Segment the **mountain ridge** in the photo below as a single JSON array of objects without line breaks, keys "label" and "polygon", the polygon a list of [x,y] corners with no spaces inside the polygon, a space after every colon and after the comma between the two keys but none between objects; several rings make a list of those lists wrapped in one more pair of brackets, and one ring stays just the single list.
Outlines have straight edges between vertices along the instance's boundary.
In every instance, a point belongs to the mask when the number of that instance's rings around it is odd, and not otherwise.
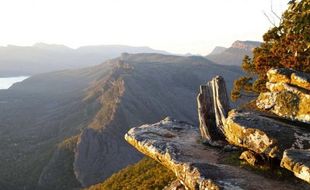
[{"label": "mountain ridge", "polygon": [[[214,76],[220,74],[226,76],[230,89],[233,80],[241,75],[240,68],[232,66],[220,66],[203,57],[196,56],[186,57],[171,55],[164,55],[151,53],[133,54],[124,53],[121,57],[110,60],[102,64],[88,68],[73,70],[67,70],[36,75],[14,86],[8,90],[0,91],[0,102],[5,102],[6,106],[0,106],[0,118],[2,122],[0,126],[0,140],[4,154],[0,155],[0,160],[10,168],[0,168],[1,177],[6,180],[0,182],[0,186],[7,187],[11,189],[37,189],[55,188],[60,186],[57,181],[46,183],[49,171],[55,174],[64,175],[63,168],[69,165],[56,160],[64,155],[74,158],[70,165],[75,174],[67,179],[76,179],[84,187],[100,182],[119,170],[139,160],[143,157],[122,139],[129,128],[144,123],[151,123],[168,115],[195,123],[197,115],[195,105],[196,90],[199,85]],[[62,143],[65,139],[78,135],[77,145],[73,151],[57,150],[57,144]],[[11,160],[11,154],[21,155]],[[13,188],[6,181],[13,182]],[[70,188],[74,188],[76,183],[72,183]],[[36,112],[28,112],[31,108]],[[14,144],[18,144],[15,148],[11,148]],[[64,188],[71,184],[64,184]],[[12,112],[16,112],[12,118]],[[36,166],[35,170],[30,166]],[[112,110],[109,115],[105,114]]]},{"label": "mountain ridge", "polygon": [[157,50],[147,47],[139,47],[120,45],[96,45],[84,46],[74,49],[63,45],[55,44],[38,43],[31,46],[18,46],[12,45],[4,46],[0,46],[0,76],[8,77],[10,76],[31,75],[60,70],[69,69],[75,69],[97,65],[109,59],[115,58],[125,52],[132,53],[154,53],[169,54],[171,53],[161,50]]},{"label": "mountain ridge", "polygon": [[254,48],[259,46],[261,42],[255,41],[242,41],[238,40],[234,42],[233,43],[229,48],[228,48],[219,53],[216,54],[212,53],[206,56],[206,58],[216,63],[223,65],[235,65],[240,66],[245,55],[250,55],[248,56],[252,57],[252,52]]}]

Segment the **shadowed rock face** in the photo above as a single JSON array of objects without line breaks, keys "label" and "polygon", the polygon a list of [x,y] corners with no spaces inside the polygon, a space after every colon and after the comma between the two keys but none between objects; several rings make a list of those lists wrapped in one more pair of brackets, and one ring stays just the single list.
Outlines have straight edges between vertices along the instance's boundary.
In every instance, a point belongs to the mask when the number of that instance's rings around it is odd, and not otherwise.
[{"label": "shadowed rock face", "polygon": [[306,186],[303,184],[292,184],[287,181],[278,181],[266,178],[245,170],[237,166],[233,166],[225,164],[221,164],[219,160],[225,156],[222,150],[206,146],[200,143],[200,135],[198,127],[195,127],[186,123],[166,118],[166,119],[157,123],[149,125],[143,125],[139,127],[133,128],[125,135],[125,139],[138,150],[154,159],[173,171],[181,182],[189,189],[193,190],[218,189],[234,189],[238,190],[243,189],[277,189],[281,190],[298,189],[310,189],[310,187]]},{"label": "shadowed rock face", "polygon": [[281,161],[281,166],[293,172],[295,176],[304,180],[310,183],[310,149],[304,150],[289,149],[284,152],[283,157]]},{"label": "shadowed rock face", "polygon": [[229,100],[227,95],[225,82],[223,78],[219,76],[216,76],[210,81],[205,85],[200,85],[200,91],[197,97],[197,101],[199,121],[200,125],[199,127],[202,135],[203,141],[209,141],[207,142],[218,140],[224,140],[224,127],[225,119],[227,115],[230,108],[229,104]]}]

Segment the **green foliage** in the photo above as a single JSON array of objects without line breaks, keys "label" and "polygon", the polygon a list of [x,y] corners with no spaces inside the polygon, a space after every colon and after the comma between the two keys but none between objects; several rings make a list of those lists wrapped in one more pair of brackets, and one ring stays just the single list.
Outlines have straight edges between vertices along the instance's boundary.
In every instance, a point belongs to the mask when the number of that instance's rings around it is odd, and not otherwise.
[{"label": "green foliage", "polygon": [[[274,68],[291,68],[296,70],[310,73],[310,0],[303,0],[299,1],[293,0],[288,3],[289,7],[284,13],[281,18],[279,26],[275,26],[265,33],[263,37],[264,42],[257,48],[254,49],[253,54],[253,59],[250,59],[248,55],[243,59],[242,68],[247,74],[255,79],[254,81],[250,80],[244,80],[244,78],[238,79],[239,83],[236,82],[231,94],[231,98],[235,100],[248,92],[257,93],[266,91],[265,84],[267,79],[266,74],[269,69]],[[246,81],[241,84],[240,81]],[[249,90],[249,85],[252,88]]]},{"label": "green foliage", "polygon": [[250,81],[252,81],[252,78],[250,77],[240,77],[240,78],[234,81],[234,85],[232,90],[231,95],[232,100],[236,100],[242,96],[242,91],[240,90],[244,89],[246,91],[250,91],[252,87],[250,84]]},{"label": "green foliage", "polygon": [[135,164],[129,166],[116,173],[102,183],[89,187],[88,190],[119,190],[123,189],[134,190],[145,190],[147,189],[160,190],[171,182],[175,179],[175,175],[170,171],[152,159],[148,158],[145,158]]},{"label": "green foliage", "polygon": [[55,189],[60,190],[73,189],[82,187],[76,178],[74,172],[73,166],[75,150],[76,145],[78,140],[78,136],[74,136],[69,138],[58,144],[57,148],[54,153],[49,162],[41,174],[44,180],[44,186],[40,186],[40,183],[37,189],[53,190]]}]

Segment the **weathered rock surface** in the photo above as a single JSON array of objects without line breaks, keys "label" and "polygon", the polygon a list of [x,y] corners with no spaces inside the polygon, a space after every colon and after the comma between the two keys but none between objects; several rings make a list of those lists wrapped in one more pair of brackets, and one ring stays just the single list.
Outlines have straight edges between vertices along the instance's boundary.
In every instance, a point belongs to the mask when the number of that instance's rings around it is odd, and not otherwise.
[{"label": "weathered rock surface", "polygon": [[293,172],[295,176],[308,182],[309,184],[310,182],[310,149],[306,150],[302,150],[290,149],[291,150],[286,150],[283,155],[282,161],[281,162],[281,166]]},{"label": "weathered rock surface", "polygon": [[261,109],[270,110],[281,117],[287,118],[292,120],[296,120],[308,123],[310,123],[310,74],[298,72],[293,70],[287,69],[281,68],[283,69],[270,69],[267,74],[269,82],[266,83],[266,87],[270,92],[261,93],[256,102],[257,107]]},{"label": "weathered rock surface", "polygon": [[227,115],[230,108],[229,104],[229,100],[227,95],[225,82],[223,78],[219,76],[216,76],[210,81],[205,85],[200,85],[200,91],[197,97],[198,112],[200,127],[199,125],[203,140],[205,141],[224,140],[224,127],[225,119]]},{"label": "weathered rock surface", "polygon": [[200,143],[200,136],[199,129],[186,123],[168,119],[162,121],[151,125],[143,125],[139,127],[133,128],[125,135],[125,139],[138,150],[154,159],[173,171],[181,182],[185,187],[192,190],[223,189],[235,190],[262,189],[279,189],[283,190],[300,189],[310,189],[310,186],[300,183],[296,184],[289,180],[279,181],[261,176],[239,167],[225,164],[219,160],[223,159],[227,155],[221,150],[206,146]]},{"label": "weathered rock surface", "polygon": [[303,149],[310,148],[310,131],[307,127],[301,126],[299,127],[268,117],[262,113],[256,112],[244,112],[235,110],[231,110],[225,124],[225,135],[228,141],[232,144],[249,149],[259,154],[263,154],[272,158],[277,158],[281,159],[283,154],[284,150],[292,148]]}]

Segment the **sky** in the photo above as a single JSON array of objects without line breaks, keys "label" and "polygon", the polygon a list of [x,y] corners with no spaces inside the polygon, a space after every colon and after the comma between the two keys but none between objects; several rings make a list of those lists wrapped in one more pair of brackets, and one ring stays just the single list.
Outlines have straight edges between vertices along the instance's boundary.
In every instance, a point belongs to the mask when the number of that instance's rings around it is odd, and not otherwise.
[{"label": "sky", "polygon": [[9,44],[27,46],[39,42],[58,44],[63,44],[73,48],[86,45],[113,44],[139,46],[148,46],[153,48],[181,54],[189,53],[206,55],[216,46],[228,47],[236,40],[262,40],[262,36],[272,25],[265,16],[264,12],[271,16],[271,7],[279,16],[287,7],[287,0],[0,0],[0,46],[5,46]]}]

